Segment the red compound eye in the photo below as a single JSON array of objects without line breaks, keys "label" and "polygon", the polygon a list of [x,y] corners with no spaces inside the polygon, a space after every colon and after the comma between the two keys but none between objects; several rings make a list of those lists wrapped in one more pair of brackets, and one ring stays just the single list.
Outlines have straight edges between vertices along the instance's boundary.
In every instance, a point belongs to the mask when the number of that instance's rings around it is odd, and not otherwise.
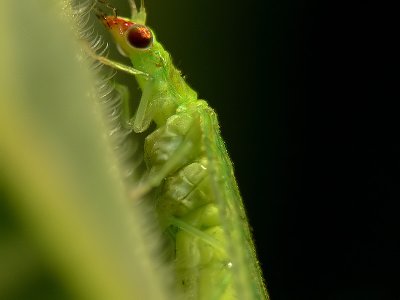
[{"label": "red compound eye", "polygon": [[146,26],[138,24],[135,24],[128,29],[127,34],[127,39],[129,43],[132,47],[142,49],[146,49],[150,47],[152,43],[153,39],[152,33],[151,32]]}]

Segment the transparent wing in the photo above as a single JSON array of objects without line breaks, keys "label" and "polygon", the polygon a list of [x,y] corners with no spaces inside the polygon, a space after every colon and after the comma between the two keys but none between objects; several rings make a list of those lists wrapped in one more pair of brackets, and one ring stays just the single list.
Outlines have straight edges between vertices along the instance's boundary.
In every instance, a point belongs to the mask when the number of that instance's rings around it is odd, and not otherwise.
[{"label": "transparent wing", "polygon": [[202,113],[201,122],[204,149],[209,162],[208,167],[212,191],[219,209],[221,221],[225,235],[227,248],[226,251],[231,259],[232,267],[231,266],[233,285],[238,299],[269,299],[262,277],[261,270],[256,256],[255,249],[242,200],[239,191],[234,175],[232,164],[223,141],[220,134],[216,113],[211,109]]}]

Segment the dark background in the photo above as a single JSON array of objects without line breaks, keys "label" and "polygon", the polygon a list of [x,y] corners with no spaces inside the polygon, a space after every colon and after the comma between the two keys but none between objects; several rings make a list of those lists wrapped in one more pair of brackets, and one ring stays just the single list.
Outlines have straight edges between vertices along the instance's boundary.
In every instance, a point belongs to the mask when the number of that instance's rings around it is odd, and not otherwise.
[{"label": "dark background", "polygon": [[280,0],[252,1],[152,1],[147,1],[148,21],[190,83],[219,113],[223,136],[234,163],[238,180],[252,226],[262,266],[272,300],[292,299],[400,299],[398,290],[399,270],[399,249],[394,246],[399,240],[398,228],[400,224],[395,204],[400,198],[399,173],[398,110],[394,107],[399,98],[392,94],[395,82],[390,70],[394,69],[393,46],[399,34],[389,33],[394,27],[393,9],[377,1],[298,1]]}]

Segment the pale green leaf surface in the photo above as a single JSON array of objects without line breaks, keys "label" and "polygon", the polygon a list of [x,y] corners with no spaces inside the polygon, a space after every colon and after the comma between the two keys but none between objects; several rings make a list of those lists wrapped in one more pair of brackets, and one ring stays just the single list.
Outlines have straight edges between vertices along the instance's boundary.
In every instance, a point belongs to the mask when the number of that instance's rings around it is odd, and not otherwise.
[{"label": "pale green leaf surface", "polygon": [[[146,234],[145,214],[140,206],[129,203],[118,169],[118,164],[111,146],[99,104],[93,96],[94,77],[85,63],[77,59],[81,52],[66,18],[62,18],[62,5],[52,1],[15,1],[7,0],[0,3],[0,33],[2,40],[0,51],[0,87],[0,180],[5,180],[10,195],[7,199],[11,208],[29,236],[40,246],[40,250],[64,287],[74,295],[73,299],[162,299],[173,298],[165,286],[165,271],[152,252],[156,243],[154,236]],[[64,14],[68,15],[68,6],[63,6]]]}]

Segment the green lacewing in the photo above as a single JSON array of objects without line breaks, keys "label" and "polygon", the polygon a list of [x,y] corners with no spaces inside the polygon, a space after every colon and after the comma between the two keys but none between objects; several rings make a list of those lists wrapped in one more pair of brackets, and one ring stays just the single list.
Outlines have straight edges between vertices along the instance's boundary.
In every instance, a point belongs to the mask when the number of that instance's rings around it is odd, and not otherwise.
[{"label": "green lacewing", "polygon": [[[176,289],[183,295],[183,299],[268,299],[242,201],[235,178],[232,165],[221,136],[216,113],[209,106],[206,101],[197,98],[197,94],[185,81],[180,72],[173,64],[171,56],[158,41],[153,30],[146,25],[146,13],[143,2],[138,10],[134,2],[130,0],[132,14],[131,18],[123,18],[116,15],[102,17],[102,21],[112,36],[119,51],[130,59],[132,66],[126,66],[103,57],[95,58],[116,69],[132,74],[143,92],[135,114],[124,123],[137,133],[142,132],[147,134],[143,147],[147,172],[141,184],[132,193],[132,197],[136,199],[151,191],[155,198],[155,208],[161,228],[171,240],[174,255],[170,262],[174,264]],[[129,98],[127,93],[124,98],[125,107],[129,107]]]}]

